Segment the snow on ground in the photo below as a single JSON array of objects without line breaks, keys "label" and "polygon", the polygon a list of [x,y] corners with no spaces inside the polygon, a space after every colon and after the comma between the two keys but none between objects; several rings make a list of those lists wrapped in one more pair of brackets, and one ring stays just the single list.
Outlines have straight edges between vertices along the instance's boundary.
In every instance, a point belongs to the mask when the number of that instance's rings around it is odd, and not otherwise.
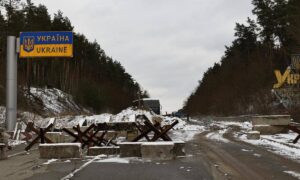
[{"label": "snow on ground", "polygon": [[286,144],[285,145],[293,147],[298,148],[300,149],[300,140],[298,143],[294,144],[292,142],[297,136],[298,134],[291,131],[290,130],[288,134],[284,134],[268,135],[262,135],[261,137],[268,140],[278,142],[282,144]]},{"label": "snow on ground", "polygon": [[[69,116],[56,117],[55,120],[56,128],[67,127],[71,127],[75,126],[79,124],[80,126],[93,124],[94,123],[123,122],[134,122],[135,120],[135,116],[140,114],[144,114],[151,119],[152,115],[148,111],[138,110],[134,110],[134,109],[130,107],[115,115],[114,115],[107,113],[97,115],[85,116],[87,115]],[[48,124],[51,118],[41,119],[43,118],[41,118],[34,122],[36,122],[37,126],[39,126],[43,127]]]},{"label": "snow on ground", "polygon": [[211,123],[210,126],[216,126],[221,128],[222,129],[226,129],[230,126],[237,126],[241,128],[242,130],[246,130],[247,131],[252,129],[252,125],[251,123],[247,121],[243,122],[239,122],[225,121],[215,121]]},{"label": "snow on ground", "polygon": [[[290,141],[296,137],[296,133],[289,133],[291,134],[287,134],[267,135],[262,135],[260,140],[248,140],[245,134],[238,136],[237,137],[241,140],[251,144],[263,147],[272,152],[300,162],[300,144],[292,144]],[[278,138],[273,138],[276,137]]]},{"label": "snow on ground", "polygon": [[112,158],[103,159],[95,161],[95,162],[104,163],[102,162],[107,163],[122,163],[126,164],[130,163],[130,160],[125,158],[115,157],[110,157]]},{"label": "snow on ground", "polygon": [[[177,119],[178,123],[170,132],[170,137],[175,140],[180,140],[187,141],[193,138],[195,134],[205,131],[204,126],[188,124],[187,122],[179,118],[175,117],[167,117],[155,115],[148,111],[135,109],[131,107],[126,109],[115,115],[110,114],[106,113],[97,115],[87,116],[81,115],[77,116],[73,116],[55,117],[55,127],[57,128],[68,127],[72,127],[78,125],[82,126],[85,122],[87,126],[93,123],[116,122],[135,122],[136,120],[135,116],[143,114],[147,116],[147,118],[151,120],[153,116],[157,116],[162,118],[162,125],[168,125],[172,123]],[[41,118],[35,121],[37,126],[46,127],[53,118]]]},{"label": "snow on ground", "polygon": [[128,108],[122,111],[114,116],[112,116],[111,121],[114,122],[133,122],[135,121],[135,117],[138,115],[144,114],[149,119],[151,119],[153,115],[148,111],[144,110],[135,109],[131,107]]},{"label": "snow on ground", "polygon": [[252,124],[249,122],[240,122],[220,121],[212,121],[209,125],[209,126],[213,131],[207,134],[206,136],[207,138],[222,142],[230,142],[222,136],[224,135],[224,134],[230,127],[235,126],[239,126],[241,131],[234,134],[235,138],[248,143],[265,148],[269,151],[286,157],[297,161],[300,162],[300,142],[296,143],[298,144],[293,144],[292,141],[296,138],[298,134],[290,131],[288,134],[265,135],[261,135],[261,138],[258,140],[248,140],[246,134],[247,132],[252,130]]},{"label": "snow on ground", "polygon": [[[32,101],[30,102],[38,107],[42,107],[37,111],[42,111],[41,113],[45,115],[52,116],[57,116],[61,114],[68,113],[89,113],[89,111],[83,108],[76,104],[72,96],[58,89],[54,88],[40,88],[32,87],[30,88],[30,92],[29,94],[25,87],[24,92],[24,96],[27,97],[28,101]],[[28,112],[18,112],[18,117],[19,115],[21,119],[29,120],[27,119],[33,120],[37,120],[42,119],[41,117],[35,114]],[[6,107],[0,106],[0,123],[3,123],[5,119],[5,111]],[[32,108],[36,110],[38,109]]]},{"label": "snow on ground", "polygon": [[224,138],[224,134],[227,132],[229,127],[232,126],[237,126],[241,128],[243,130],[248,130],[252,128],[252,127],[251,123],[247,122],[240,122],[222,121],[213,121],[208,124],[208,125],[212,131],[205,136],[209,139],[211,139],[215,141],[227,143],[230,142],[228,139]]},{"label": "snow on ground", "polygon": [[31,87],[30,90],[30,92],[33,97],[31,97],[31,99],[35,98],[39,98],[43,102],[44,108],[47,112],[51,112],[55,114],[58,114],[66,110],[66,108],[72,108],[72,109],[80,111],[80,106],[79,108],[75,102],[74,103],[73,97],[66,93],[58,89],[54,88],[48,89]]},{"label": "snow on ground", "polygon": [[221,128],[221,130],[207,134],[207,137],[211,139],[215,139],[220,141],[224,140],[222,136],[224,130],[229,128],[229,126],[238,126],[241,128],[241,132],[235,134],[235,137],[245,142],[265,148],[270,151],[288,158],[296,160],[300,162],[300,143],[294,144],[291,142],[297,137],[297,133],[290,132],[287,134],[265,135],[261,135],[261,138],[258,140],[248,140],[247,137],[246,132],[251,131],[252,129],[252,124],[248,122],[235,122],[217,121],[219,122],[214,122],[210,125],[212,126],[216,126],[220,128]]},{"label": "snow on ground", "polygon": [[43,114],[48,115],[59,115],[63,113],[78,113],[82,112],[89,113],[89,111],[81,107],[77,104],[75,102],[72,96],[58,89],[54,88],[43,88],[31,87],[30,89],[30,93],[28,92],[26,88],[24,88],[24,93],[25,97],[28,97],[28,100],[32,103],[38,105],[42,108]]},{"label": "snow on ground", "polygon": [[229,140],[224,138],[223,135],[226,133],[227,129],[222,129],[224,130],[219,130],[215,132],[208,133],[206,136],[207,138],[217,141],[227,143],[229,142]]},{"label": "snow on ground", "polygon": [[178,124],[171,130],[169,134],[173,141],[187,141],[192,140],[195,135],[203,132],[207,130],[206,129],[203,125],[200,125],[190,124],[183,120],[179,118],[175,117],[163,117],[162,125],[165,125],[170,124],[176,120],[178,121]]},{"label": "snow on ground", "polygon": [[286,173],[298,179],[300,179],[300,173],[292,171],[283,171]]},{"label": "snow on ground", "polygon": [[46,165],[51,164],[52,163],[58,160],[59,159],[51,159],[46,162],[42,164]]},{"label": "snow on ground", "polygon": [[15,140],[9,139],[8,141],[8,145],[12,147],[22,144],[26,144],[26,141],[19,140]]},{"label": "snow on ground", "polygon": [[60,179],[62,180],[68,180],[73,177],[76,173],[80,171],[86,167],[90,164],[97,160],[101,159],[103,156],[104,155],[98,155],[100,156],[96,156],[92,159],[85,163],[77,169],[76,169],[64,177]]},{"label": "snow on ground", "polygon": [[[97,115],[86,116],[86,115],[71,116],[71,115],[66,116],[62,116],[47,118],[43,118],[40,116],[27,112],[18,113],[20,114],[20,119],[27,121],[32,119],[37,127],[47,127],[51,123],[55,122],[55,128],[59,129],[63,127],[71,127],[79,125],[82,126],[87,126],[94,123],[125,122],[135,122],[136,120],[135,116],[143,114],[147,116],[151,120],[154,116],[159,117],[162,119],[161,125],[168,125],[172,123],[177,120],[178,124],[168,133],[173,140],[180,141],[186,141],[191,140],[194,136],[196,134],[204,132],[206,130],[204,126],[199,125],[189,124],[185,121],[179,118],[175,117],[168,117],[156,115],[148,111],[135,109],[135,108],[130,107],[126,109],[115,115],[110,114],[106,113]],[[16,145],[19,143],[24,143],[22,142],[12,141],[12,145]],[[22,127],[23,131],[26,127],[23,123]],[[0,110],[1,113],[1,107]]]}]

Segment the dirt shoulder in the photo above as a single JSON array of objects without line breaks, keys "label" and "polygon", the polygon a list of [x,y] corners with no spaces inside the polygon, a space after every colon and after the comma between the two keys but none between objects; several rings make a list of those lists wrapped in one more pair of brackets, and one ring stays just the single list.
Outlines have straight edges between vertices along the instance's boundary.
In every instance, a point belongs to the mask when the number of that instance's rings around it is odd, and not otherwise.
[{"label": "dirt shoulder", "polygon": [[249,144],[236,140],[233,136],[234,128],[229,128],[229,130],[224,134],[224,138],[228,139],[230,142],[220,142],[209,139],[206,136],[207,133],[203,133],[196,136],[195,139],[201,147],[203,154],[207,155],[208,161],[212,164],[216,164],[220,172],[227,174],[227,179],[296,179],[292,176],[288,175],[285,171],[299,171],[300,167],[300,164],[294,161],[275,154],[266,150],[266,149]]}]

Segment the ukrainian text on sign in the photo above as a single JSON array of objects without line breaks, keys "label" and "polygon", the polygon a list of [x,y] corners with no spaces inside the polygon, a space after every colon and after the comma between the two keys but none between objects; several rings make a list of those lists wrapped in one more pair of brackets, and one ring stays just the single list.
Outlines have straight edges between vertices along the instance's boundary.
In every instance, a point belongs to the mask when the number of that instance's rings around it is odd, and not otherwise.
[{"label": "ukrainian text on sign", "polygon": [[73,57],[73,33],[71,32],[62,32],[59,31],[55,32],[21,32],[20,35],[20,56],[21,58],[32,57]]}]

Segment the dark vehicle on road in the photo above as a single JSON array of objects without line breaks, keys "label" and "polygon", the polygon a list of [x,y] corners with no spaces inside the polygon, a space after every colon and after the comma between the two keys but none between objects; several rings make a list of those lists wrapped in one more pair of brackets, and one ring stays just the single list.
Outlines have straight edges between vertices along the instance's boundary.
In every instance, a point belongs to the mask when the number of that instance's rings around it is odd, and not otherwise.
[{"label": "dark vehicle on road", "polygon": [[143,109],[144,108],[151,110],[155,113],[159,115],[161,112],[161,108],[160,101],[157,99],[144,98],[144,99],[137,100],[133,101],[133,105],[139,107],[140,105]]},{"label": "dark vehicle on road", "polygon": [[178,110],[177,112],[173,112],[172,115],[176,117],[183,118],[183,117],[187,117],[187,114],[182,111],[184,110]]}]

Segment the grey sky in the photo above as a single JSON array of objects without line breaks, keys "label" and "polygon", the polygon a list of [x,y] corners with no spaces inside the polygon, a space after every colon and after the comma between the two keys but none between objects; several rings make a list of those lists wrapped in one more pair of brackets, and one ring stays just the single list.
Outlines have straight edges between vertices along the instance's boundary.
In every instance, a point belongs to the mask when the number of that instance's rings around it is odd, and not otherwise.
[{"label": "grey sky", "polygon": [[163,111],[172,111],[182,107],[184,101],[196,87],[206,69],[211,66],[221,58],[225,49],[224,46],[230,44],[233,38],[235,22],[245,22],[246,18],[251,15],[252,6],[250,0],[83,0],[32,0],[36,4],[42,3],[47,6],[51,15],[59,10],[63,11],[64,15],[69,17],[77,32],[85,34],[90,41],[96,40],[106,52],[106,54],[121,62],[125,68],[142,86],[142,87],[150,92],[151,97],[160,99],[163,107]]}]

